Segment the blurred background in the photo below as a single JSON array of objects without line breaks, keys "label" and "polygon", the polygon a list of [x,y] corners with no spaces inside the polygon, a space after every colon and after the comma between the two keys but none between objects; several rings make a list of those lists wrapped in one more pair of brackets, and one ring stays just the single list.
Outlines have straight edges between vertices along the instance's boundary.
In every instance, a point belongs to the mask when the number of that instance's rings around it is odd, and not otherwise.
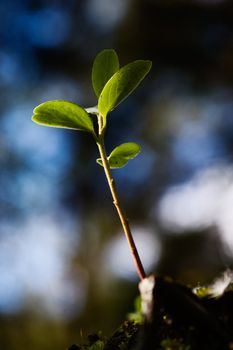
[{"label": "blurred background", "polygon": [[109,153],[119,143],[133,141],[141,143],[142,153],[125,168],[114,171],[122,202],[129,218],[146,271],[170,276],[181,282],[194,286],[208,283],[232,265],[233,236],[233,2],[228,0],[10,0],[0,2],[0,265],[0,348],[6,350],[29,348],[41,350],[65,349],[70,344],[84,340],[88,333],[101,330],[108,336],[124,319],[126,314],[133,310],[133,301],[138,292],[137,288],[138,278],[111,199],[102,169],[96,164],[97,148],[88,134],[39,126],[31,122],[32,109],[45,100],[66,99],[86,107],[95,105],[96,101],[91,85],[91,70],[93,59],[99,51],[105,48],[116,48],[122,65],[136,59],[152,59],[154,68],[137,90],[110,115],[106,142]]}]

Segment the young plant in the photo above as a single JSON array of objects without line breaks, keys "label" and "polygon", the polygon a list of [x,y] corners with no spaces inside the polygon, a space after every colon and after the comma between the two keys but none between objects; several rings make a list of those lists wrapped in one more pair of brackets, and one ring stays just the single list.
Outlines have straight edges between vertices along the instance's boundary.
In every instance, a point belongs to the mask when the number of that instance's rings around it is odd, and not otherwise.
[{"label": "young plant", "polygon": [[[152,63],[147,60],[138,60],[128,64],[120,68],[118,57],[115,51],[111,49],[107,49],[100,52],[96,57],[93,64],[92,73],[92,82],[93,88],[98,100],[97,106],[88,108],[83,108],[77,104],[67,101],[60,100],[48,101],[39,105],[34,109],[32,119],[36,123],[50,127],[65,128],[89,132],[93,136],[99,151],[100,158],[97,159],[97,163],[103,167],[113,199],[113,202],[117,211],[136,266],[139,277],[144,280],[146,275],[135,244],[127,218],[123,210],[112,174],[111,169],[121,168],[127,164],[127,162],[137,156],[141,148],[137,143],[132,142],[124,143],[114,148],[111,153],[107,156],[104,140],[109,113],[114,109],[134,91],[150,70]],[[98,130],[95,130],[93,117],[97,118]]]}]

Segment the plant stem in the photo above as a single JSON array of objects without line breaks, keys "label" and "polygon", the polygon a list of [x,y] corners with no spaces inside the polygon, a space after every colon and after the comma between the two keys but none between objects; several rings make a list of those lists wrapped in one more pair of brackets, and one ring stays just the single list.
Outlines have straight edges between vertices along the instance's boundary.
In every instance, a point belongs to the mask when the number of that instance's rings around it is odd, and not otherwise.
[{"label": "plant stem", "polygon": [[131,251],[137,270],[139,276],[142,281],[146,276],[143,266],[136,247],[127,218],[120,203],[119,197],[114,179],[111,173],[110,167],[108,161],[104,143],[103,137],[99,136],[97,143],[97,144],[105,173],[108,183],[112,196],[113,200],[113,204],[114,204],[121,222],[123,229]]}]

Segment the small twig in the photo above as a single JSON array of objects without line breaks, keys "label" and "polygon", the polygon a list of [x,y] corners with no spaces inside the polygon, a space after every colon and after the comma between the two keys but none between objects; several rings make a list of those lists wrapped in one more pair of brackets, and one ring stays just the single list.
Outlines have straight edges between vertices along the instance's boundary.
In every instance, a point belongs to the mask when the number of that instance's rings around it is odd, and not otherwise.
[{"label": "small twig", "polygon": [[142,281],[146,276],[142,263],[135,244],[128,221],[122,207],[120,202],[118,193],[114,179],[111,172],[105,148],[103,137],[100,135],[97,143],[104,170],[112,196],[114,205],[117,211],[127,240],[137,269],[138,275]]}]

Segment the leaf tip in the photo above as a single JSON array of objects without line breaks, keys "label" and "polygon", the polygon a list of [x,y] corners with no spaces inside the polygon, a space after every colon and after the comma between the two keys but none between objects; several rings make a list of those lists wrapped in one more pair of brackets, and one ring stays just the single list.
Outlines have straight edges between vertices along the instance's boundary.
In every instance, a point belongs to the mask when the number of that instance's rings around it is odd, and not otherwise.
[{"label": "leaf tip", "polygon": [[33,113],[31,119],[32,121],[38,124],[37,113],[36,112],[36,108],[34,108]]}]

